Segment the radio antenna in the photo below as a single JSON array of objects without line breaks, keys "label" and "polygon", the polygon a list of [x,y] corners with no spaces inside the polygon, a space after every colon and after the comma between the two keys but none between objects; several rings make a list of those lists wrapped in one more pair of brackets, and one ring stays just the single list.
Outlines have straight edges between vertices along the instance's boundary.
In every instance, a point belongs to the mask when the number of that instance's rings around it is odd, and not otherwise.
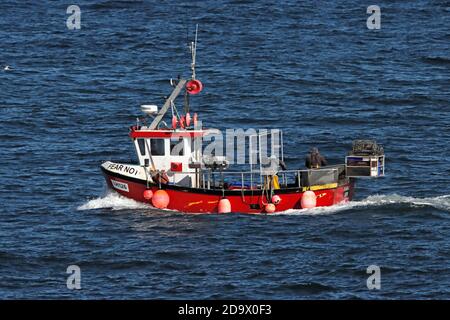
[{"label": "radio antenna", "polygon": [[198,24],[196,24],[195,37],[193,42],[191,42],[190,47],[192,61],[191,64],[192,75],[192,79],[195,80],[196,76],[195,70],[196,64],[196,52],[197,44],[198,28]]}]

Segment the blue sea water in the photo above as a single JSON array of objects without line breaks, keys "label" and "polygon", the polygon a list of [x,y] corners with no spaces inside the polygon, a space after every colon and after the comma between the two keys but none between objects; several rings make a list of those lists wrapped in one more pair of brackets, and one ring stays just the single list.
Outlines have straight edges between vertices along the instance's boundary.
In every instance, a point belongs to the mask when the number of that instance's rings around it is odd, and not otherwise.
[{"label": "blue sea water", "polygon": [[[442,0],[394,1],[242,1],[238,0],[173,2],[149,1],[71,1],[81,8],[81,30],[68,30],[66,24],[68,3],[64,1],[0,1],[0,299],[30,299],[110,299],[210,299],[221,298],[246,299],[450,299],[450,44],[450,2]],[[171,90],[167,80],[180,74],[189,75],[189,54],[185,45],[188,26],[191,34],[197,22],[200,28],[197,58],[197,75],[206,89],[192,100],[192,110],[198,112],[206,125],[218,128],[283,128],[288,167],[298,169],[307,150],[314,145],[333,163],[341,163],[355,138],[374,138],[384,145],[387,158],[386,178],[358,181],[355,200],[347,205],[258,216],[237,214],[196,216],[159,211],[107,191],[98,166],[103,160],[135,158],[127,129],[140,114],[139,104],[152,103],[160,105]],[[81,269],[81,290],[66,289],[66,267],[77,264]],[[367,6],[374,4],[381,7],[381,30],[366,28]],[[381,290],[367,290],[367,266],[378,265],[381,269]]]}]

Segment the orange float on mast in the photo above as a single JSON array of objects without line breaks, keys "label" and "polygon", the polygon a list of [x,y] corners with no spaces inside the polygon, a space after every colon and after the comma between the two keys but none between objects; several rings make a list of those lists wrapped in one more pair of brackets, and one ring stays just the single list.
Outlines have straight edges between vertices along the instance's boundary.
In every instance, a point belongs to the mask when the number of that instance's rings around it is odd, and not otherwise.
[{"label": "orange float on mast", "polygon": [[186,126],[189,127],[191,123],[191,117],[189,113],[187,113],[185,117],[186,122]]},{"label": "orange float on mast", "polygon": [[198,117],[197,113],[194,113],[193,118],[193,124],[196,129],[198,122]]},{"label": "orange float on mast", "polygon": [[172,121],[172,128],[175,129],[177,128],[178,121],[176,116],[174,115],[173,114]]},{"label": "orange float on mast", "polygon": [[198,80],[191,80],[186,83],[186,89],[188,93],[194,95],[199,93],[202,91],[203,87],[202,83]]}]

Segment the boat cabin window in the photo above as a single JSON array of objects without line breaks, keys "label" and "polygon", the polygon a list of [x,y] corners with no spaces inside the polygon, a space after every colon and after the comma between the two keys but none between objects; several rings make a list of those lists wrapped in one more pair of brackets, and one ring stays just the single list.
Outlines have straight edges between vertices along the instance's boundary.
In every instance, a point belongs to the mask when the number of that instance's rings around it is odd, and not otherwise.
[{"label": "boat cabin window", "polygon": [[137,139],[139,150],[141,155],[144,156],[145,156],[146,153],[145,148],[145,140],[143,139]]},{"label": "boat cabin window", "polygon": [[164,156],[165,154],[165,139],[150,139],[150,147],[151,155],[158,156]]},{"label": "boat cabin window", "polygon": [[170,141],[170,150],[171,156],[184,156],[185,152],[184,142],[183,138],[179,137],[181,138],[171,138]]}]

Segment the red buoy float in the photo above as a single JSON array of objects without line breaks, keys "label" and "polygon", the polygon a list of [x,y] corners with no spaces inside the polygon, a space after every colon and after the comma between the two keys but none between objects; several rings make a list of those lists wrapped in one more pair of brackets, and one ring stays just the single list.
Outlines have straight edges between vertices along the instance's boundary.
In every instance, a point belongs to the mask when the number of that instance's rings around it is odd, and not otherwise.
[{"label": "red buoy float", "polygon": [[178,124],[177,117],[174,115],[172,118],[172,128],[175,129],[177,128],[177,122]]},{"label": "red buoy float", "polygon": [[203,87],[202,83],[198,80],[191,80],[186,83],[186,89],[189,94],[197,94],[201,92],[203,88]]},{"label": "red buoy float", "polygon": [[164,190],[157,190],[153,195],[152,199],[152,203],[154,207],[161,209],[163,209],[167,208],[168,205],[170,200],[168,193]]},{"label": "red buoy float", "polygon": [[269,204],[265,205],[265,212],[267,213],[271,213],[275,212],[276,208],[274,204],[272,203],[267,203]]},{"label": "red buoy float", "polygon": [[229,200],[225,198],[223,198],[219,201],[218,206],[218,213],[221,214],[226,213],[230,213],[231,211],[231,204]]},{"label": "red buoy float", "polygon": [[144,191],[143,194],[144,199],[149,200],[153,197],[153,193],[152,190],[148,189]]},{"label": "red buoy float", "polygon": [[317,200],[315,193],[312,191],[305,191],[301,199],[301,206],[303,209],[307,209],[316,207],[316,198]]},{"label": "red buoy float", "polygon": [[281,200],[280,196],[276,195],[274,195],[271,200],[272,200],[272,203],[276,205],[278,205],[281,201]]},{"label": "red buoy float", "polygon": [[185,116],[182,116],[180,119],[180,127],[184,129],[186,127],[185,122]]}]

